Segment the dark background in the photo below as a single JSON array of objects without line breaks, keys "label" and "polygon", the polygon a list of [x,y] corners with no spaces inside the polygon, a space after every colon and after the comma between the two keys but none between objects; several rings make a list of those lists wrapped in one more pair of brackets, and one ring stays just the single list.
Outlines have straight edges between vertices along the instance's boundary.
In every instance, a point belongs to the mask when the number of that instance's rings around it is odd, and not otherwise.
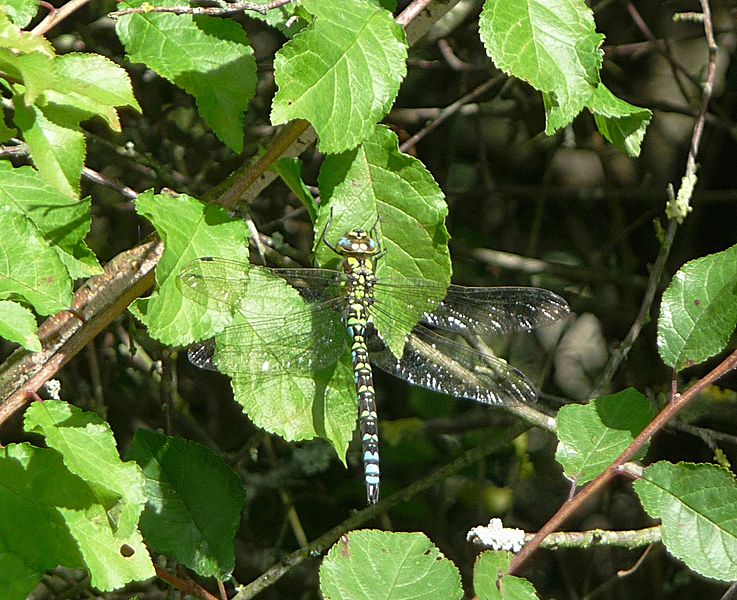
[{"label": "dark background", "polygon": [[[593,345],[605,356],[625,336],[638,311],[651,264],[660,250],[654,220],[663,225],[667,183],[679,187],[701,91],[697,84],[708,58],[701,24],[671,22],[673,12],[699,9],[696,2],[635,2],[635,6],[659,43],[649,43],[622,1],[592,2],[598,30],[606,35],[603,80],[617,96],[655,111],[638,159],[625,157],[600,138],[591,115],[583,112],[568,129],[546,138],[541,96],[524,82],[503,80],[425,137],[412,151],[428,168],[447,195],[455,282],[470,285],[543,285],[567,297],[575,313],[588,315]],[[248,495],[237,545],[236,580],[247,583],[299,545],[284,500],[292,501],[307,540],[314,539],[365,505],[357,444],[350,449],[347,471],[325,441],[290,444],[255,428],[233,400],[226,377],[192,368],[183,353],[159,346],[128,316],[122,316],[61,372],[63,399],[106,415],[124,453],[136,428],[149,427],[197,440],[218,451],[243,479]],[[275,135],[267,117],[274,92],[272,55],[285,41],[280,33],[256,21],[238,17],[250,36],[259,66],[259,86],[246,117],[246,150],[238,157],[219,143],[197,114],[192,97],[139,65],[128,64],[107,14],[115,5],[102,2],[86,6],[48,34],[58,51],[100,52],[128,69],[143,113],[123,112],[123,133],[111,133],[101,122],[88,123],[88,167],[137,190],[169,188],[201,198]],[[465,531],[495,516],[529,531],[538,530],[568,496],[568,486],[553,456],[557,440],[535,429],[521,441],[392,510],[370,526],[401,531],[423,531],[460,567],[468,591],[476,549],[465,542]],[[712,7],[720,47],[716,87],[702,143],[693,211],[677,232],[663,286],[685,261],[723,250],[737,242],[737,38],[734,2],[713,2]],[[385,496],[422,477],[514,419],[504,412],[430,394],[378,373],[376,380],[381,430],[395,434],[382,440],[382,492]],[[644,550],[611,549],[540,551],[525,572],[543,598],[720,598],[727,586],[697,577],[656,545],[639,564]],[[478,4],[440,39],[429,35],[410,51],[409,73],[387,120],[403,139],[423,128],[443,108],[498,73],[484,51],[477,32]],[[142,241],[152,229],[116,191],[84,181],[83,192],[93,197],[93,229],[87,241],[103,262]],[[551,367],[537,338],[501,342],[542,387],[541,409],[552,413],[563,403],[586,400],[586,383],[594,383],[602,364],[582,359],[583,380],[574,386]],[[277,180],[247,209],[263,234],[277,233],[307,257],[313,234],[307,216],[289,190]],[[670,386],[670,373],[658,357],[655,342],[657,299],[648,323],[609,388],[613,392],[632,385],[659,403]],[[639,505],[628,481],[618,480],[570,523],[568,528],[634,529],[652,524]],[[735,460],[735,392],[718,397],[707,395],[682,420],[727,434],[718,445]],[[712,461],[713,453],[701,439],[675,424],[653,441],[647,460]],[[317,598],[317,558],[294,569],[259,598]],[[482,248],[548,261],[575,267],[562,275],[533,275],[477,253]],[[314,148],[303,154],[306,183],[315,186],[321,158]],[[682,386],[714,366],[712,361],[680,374]],[[5,426],[2,439],[21,439],[18,421]],[[671,65],[664,54],[665,42],[673,58],[685,71]],[[720,384],[734,391],[734,375]],[[675,83],[675,73],[681,78],[686,98]]]}]

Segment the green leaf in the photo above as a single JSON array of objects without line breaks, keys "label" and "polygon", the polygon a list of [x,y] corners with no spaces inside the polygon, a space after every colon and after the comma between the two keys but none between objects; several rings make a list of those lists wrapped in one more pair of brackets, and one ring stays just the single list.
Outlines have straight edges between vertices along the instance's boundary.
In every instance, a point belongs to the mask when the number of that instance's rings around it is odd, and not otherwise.
[{"label": "green leaf", "polygon": [[479,555],[474,566],[474,589],[479,600],[532,600],[538,598],[532,583],[524,579],[506,574],[513,557],[513,553],[498,551],[486,551]]},{"label": "green leaf", "polygon": [[0,303],[0,336],[13,342],[19,343],[25,348],[33,352],[40,352],[42,348],[38,337],[36,333],[37,327],[36,319],[31,311],[20,305],[14,302],[2,300]]},{"label": "green leaf", "polygon": [[86,149],[84,135],[71,127],[77,127],[75,122],[59,123],[48,118],[42,110],[36,106],[27,106],[20,95],[14,98],[15,112],[14,122],[22,131],[30,150],[31,156],[41,176],[63,194],[76,198],[79,194],[80,178],[84,162]]},{"label": "green leaf", "polygon": [[310,191],[302,180],[301,171],[303,163],[299,158],[285,157],[281,157],[269,168],[273,171],[278,174],[307,210],[312,222],[316,222],[317,216],[318,206],[315,199]]},{"label": "green leaf", "polygon": [[24,54],[18,55],[13,62],[13,66],[17,69],[17,77],[21,79],[22,84],[25,89],[24,101],[29,105],[35,103],[40,95],[49,85],[54,83],[57,79],[56,74],[54,56],[37,51]]},{"label": "green leaf", "polygon": [[14,24],[21,28],[26,27],[30,22],[37,12],[39,4],[39,0],[4,0],[2,8],[12,20]]},{"label": "green leaf", "polygon": [[7,142],[10,138],[15,137],[18,135],[17,129],[8,127],[5,121],[5,116],[0,117],[0,143]]},{"label": "green leaf", "polygon": [[601,44],[604,36],[596,33],[592,11],[583,0],[487,0],[480,16],[480,33],[487,52],[499,69],[525,81],[543,93],[547,116],[546,133],[550,135],[570,122],[590,101],[599,83],[599,71],[602,61]]},{"label": "green leaf", "polygon": [[635,106],[615,96],[600,82],[588,105],[589,109],[594,115],[597,126],[603,136],[620,150],[630,156],[635,157],[639,156],[642,141],[652,116],[652,112],[650,110]]},{"label": "green leaf", "polygon": [[176,560],[204,577],[225,578],[231,574],[235,564],[234,539],[240,520],[240,514],[245,502],[245,495],[239,479],[221,459],[204,446],[179,438],[166,436],[140,428],[136,433],[129,454],[140,466],[146,479],[147,504],[140,525],[148,544],[156,551]]},{"label": "green leaf", "polygon": [[182,265],[198,257],[209,256],[223,257],[248,262],[249,258],[247,243],[248,232],[245,223],[231,218],[225,209],[212,205],[206,206],[186,195],[157,195],[147,190],[136,199],[136,209],[138,213],[150,220],[167,246],[156,268],[157,289],[150,297],[136,300],[130,307],[131,312],[147,326],[149,335],[169,345],[184,345],[213,335],[232,322],[233,318],[229,310],[217,305],[206,307],[182,295],[177,278]]},{"label": "green leaf", "polygon": [[140,112],[140,107],[134,97],[130,81],[125,71],[110,60],[100,55],[91,54],[71,53],[57,58],[54,62],[56,76],[53,87],[48,85],[43,95],[47,101],[56,105],[74,107],[83,113],[82,118],[98,115],[103,118],[111,129],[120,132],[120,124],[116,107],[128,106]]},{"label": "green leaf", "polygon": [[737,580],[737,487],[733,475],[726,469],[715,465],[701,464],[658,462],[646,468],[641,478],[634,483],[634,487],[646,511],[651,517],[661,519],[662,540],[669,552],[682,561],[690,568],[704,576],[724,581]]},{"label": "green leaf", "polygon": [[[39,449],[26,444],[6,446],[0,454],[0,554],[0,589],[7,600],[24,599],[47,570],[59,566],[89,569],[94,587],[104,591],[117,589],[129,582],[148,578],[155,574],[147,550],[135,525],[143,506],[143,477],[135,464],[124,465],[116,455],[113,437],[108,427],[98,417],[84,413],[61,402],[48,401],[31,404],[25,416],[28,430],[48,434],[47,442],[54,449]],[[134,553],[120,554],[124,545]]]},{"label": "green leaf", "polygon": [[73,279],[90,276],[101,273],[102,269],[94,255],[85,244],[84,239],[89,231],[91,222],[91,203],[89,199],[83,200],[71,198],[60,192],[42,178],[39,173],[30,167],[13,168],[9,162],[3,160],[0,164],[0,201],[26,217],[36,230],[38,236],[44,238],[53,248]]},{"label": "green leaf", "polygon": [[75,531],[70,525],[68,517],[72,511],[85,511],[95,506],[94,496],[84,482],[66,469],[59,454],[52,450],[35,448],[27,444],[9,444],[0,454],[0,515],[0,587],[6,600],[24,600],[42,578],[46,570],[62,565],[72,568],[84,568],[85,564],[75,539]]},{"label": "green leaf", "polygon": [[278,51],[274,60],[275,77],[278,89],[273,101],[271,119],[274,125],[300,118],[310,121],[318,134],[320,151],[334,153],[353,148],[371,135],[377,122],[388,112],[406,73],[407,42],[404,31],[387,11],[363,0],[304,0],[301,5],[314,16],[313,22]]},{"label": "green leaf", "polygon": [[[337,311],[333,320],[326,323],[313,322],[310,313],[298,292],[284,280],[251,268],[247,285],[241,290],[234,290],[235,295],[243,297],[242,311],[267,322],[268,326],[240,328],[234,333],[227,329],[216,337],[215,363],[220,371],[231,377],[235,397],[255,424],[290,441],[306,440],[319,436],[330,441],[342,461],[356,426],[357,406],[351,362],[347,353],[348,335]],[[338,363],[316,372],[308,364],[295,364],[285,371],[275,373],[267,367],[290,361],[301,348],[293,348],[295,337],[302,335],[305,342],[326,339],[330,344],[321,345],[322,358],[326,364]],[[242,318],[235,321],[243,327],[249,322]],[[238,348],[253,348],[251,352],[240,353]],[[263,373],[262,377],[253,374]]]},{"label": "green leaf", "polygon": [[72,282],[56,251],[42,238],[34,224],[27,218],[6,205],[0,203],[0,231],[4,232],[0,238],[0,298],[9,299],[21,298],[29,303],[42,315],[47,315],[63,310],[72,303]]},{"label": "green leaf", "polygon": [[87,482],[107,512],[113,531],[125,537],[134,534],[145,502],[143,474],[134,462],[122,462],[118,454],[115,440],[108,424],[94,413],[85,412],[62,401],[45,401],[31,404],[25,415],[25,430],[43,435],[47,445],[60,453],[68,470]]},{"label": "green leaf", "polygon": [[[260,20],[277,29],[286,37],[290,39],[297,33],[304,28],[306,22],[298,17],[302,10],[299,3],[294,2],[275,8],[271,8],[264,14],[253,11],[248,11],[244,14],[250,18]],[[254,4],[267,4],[273,0],[255,0]]]},{"label": "green leaf", "polygon": [[[563,467],[567,477],[581,485],[593,480],[626,449],[635,438],[653,418],[653,411],[647,399],[635,389],[629,388],[613,395],[596,398],[588,405],[570,405],[560,408],[557,419],[557,434],[560,441],[556,453],[556,458]],[[638,459],[645,455],[647,447],[643,447],[634,458]]]},{"label": "green leaf", "polygon": [[330,549],[320,568],[320,587],[325,600],[450,600],[463,598],[459,571],[424,534],[386,532],[371,530],[361,530],[348,533]]},{"label": "green leaf", "polygon": [[[52,44],[43,36],[36,35],[30,32],[21,31],[22,24],[12,22],[9,17],[0,10],[0,48],[7,49],[12,52],[6,53],[0,53],[0,63],[5,71],[6,64],[3,64],[3,59],[14,58],[23,53],[36,52],[41,52],[53,57],[55,54]],[[14,0],[13,5],[17,7],[22,11],[26,10],[24,0]]]},{"label": "green leaf", "polygon": [[[373,135],[357,148],[339,155],[327,157],[321,169],[319,180],[322,208],[316,227],[316,258],[319,264],[335,263],[335,256],[319,237],[330,221],[330,230],[324,233],[329,241],[339,238],[347,231],[356,227],[370,228],[376,223],[381,243],[388,253],[379,261],[377,277],[406,278],[423,278],[447,286],[450,282],[451,267],[447,243],[449,236],[444,224],[447,209],[441,189],[420,161],[399,151],[396,136],[384,126],[377,126]],[[377,301],[385,305],[396,305],[392,312],[404,313],[407,323],[417,323],[425,310],[419,306],[413,311],[390,295],[377,292]],[[409,334],[394,325],[383,330],[397,332],[385,340],[396,355],[401,356],[404,346],[404,335]],[[382,316],[376,315],[377,329],[382,332]],[[433,299],[439,302],[443,298],[428,298],[428,307]]]},{"label": "green leaf", "polygon": [[[238,23],[225,19],[197,16],[152,13],[123,16],[116,22],[116,30],[125,47],[131,61],[144,63],[159,74],[195,97],[198,110],[220,140],[235,152],[240,153],[243,148],[243,114],[256,90],[256,65],[247,36]],[[158,6],[178,6],[177,0],[152,3]],[[142,0],[121,4],[122,7],[134,7],[143,4]]]},{"label": "green leaf", "polygon": [[659,320],[657,342],[661,358],[669,366],[677,370],[699,363],[720,352],[725,348],[737,323],[737,244],[727,250],[687,262],[676,274],[663,295]]}]

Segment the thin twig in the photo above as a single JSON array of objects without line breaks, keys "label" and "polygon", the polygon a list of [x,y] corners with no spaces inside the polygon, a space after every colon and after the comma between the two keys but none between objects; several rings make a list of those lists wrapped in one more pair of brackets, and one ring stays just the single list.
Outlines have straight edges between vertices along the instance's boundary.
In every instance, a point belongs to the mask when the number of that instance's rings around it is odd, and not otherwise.
[{"label": "thin twig", "polygon": [[404,152],[413,147],[428,134],[451,116],[459,111],[463,106],[492,88],[498,82],[504,80],[507,76],[499,76],[488,80],[460,98],[440,111],[435,119],[403,143],[400,145],[400,151]]},{"label": "thin twig", "polygon": [[58,9],[54,9],[40,22],[31,30],[31,33],[39,36],[44,34],[71,14],[92,0],[71,0]]},{"label": "thin twig", "polygon": [[186,579],[175,576],[159,566],[154,564],[157,576],[179,590],[195,597],[205,600],[219,600],[219,598],[211,594],[192,579]]},{"label": "thin twig", "polygon": [[438,469],[428,476],[413,483],[402,490],[356,513],[306,546],[292,553],[270,568],[248,585],[242,586],[232,600],[248,600],[274,583],[292,569],[311,557],[316,557],[323,553],[344,534],[394,507],[472,464],[476,463],[505,445],[529,429],[529,424],[518,423],[506,429],[500,437],[488,440],[469,450],[456,460]]},{"label": "thin twig", "polygon": [[[660,525],[636,530],[623,530],[619,531],[596,529],[583,531],[561,532],[553,532],[542,542],[541,547],[548,549],[573,548],[589,548],[599,546],[617,546],[632,549],[656,543],[661,541],[661,528]],[[484,547],[490,547],[479,539],[469,539],[474,543]],[[535,534],[525,533],[526,542],[532,540]]]},{"label": "thin twig", "polygon": [[644,326],[649,320],[651,308],[660,285],[677,227],[677,220],[670,220],[664,237],[661,243],[659,254],[651,271],[647,287],[642,300],[638,314],[624,339],[617,349],[613,351],[593,388],[589,397],[597,397],[605,390],[613,378],[621,363],[625,359]]},{"label": "thin twig", "polygon": [[255,12],[265,15],[271,10],[285,6],[295,0],[276,0],[266,3],[242,2],[235,2],[216,7],[204,7],[178,6],[172,7],[147,5],[114,11],[107,15],[112,18],[118,18],[126,15],[135,14],[162,13],[167,13],[179,15],[201,15],[220,16],[233,13],[247,11]]},{"label": "thin twig", "polygon": [[612,354],[592,392],[592,398],[601,393],[610,382],[622,361],[627,355],[649,317],[650,309],[659,285],[678,224],[682,221],[691,209],[691,201],[696,180],[697,157],[706,117],[714,85],[716,70],[716,56],[717,48],[714,36],[709,4],[707,0],[701,0],[704,17],[704,27],[708,48],[707,78],[703,85],[701,108],[694,125],[685,171],[677,196],[673,197],[672,191],[669,189],[670,198],[666,206],[666,215],[670,218],[657,260],[652,270],[647,288],[638,315],[619,349]]},{"label": "thin twig", "polygon": [[90,181],[109,188],[116,191],[129,200],[135,200],[139,195],[135,190],[107,176],[85,166],[82,171],[82,176],[86,179]]},{"label": "thin twig", "polygon": [[646,38],[654,44],[656,48],[662,52],[669,64],[674,79],[683,97],[688,101],[689,97],[685,88],[679,77],[679,73],[687,73],[687,70],[676,60],[671,51],[667,40],[661,40],[658,45],[658,40],[649,28],[633,3],[628,0],[626,3],[626,8],[635,24],[640,30]]}]

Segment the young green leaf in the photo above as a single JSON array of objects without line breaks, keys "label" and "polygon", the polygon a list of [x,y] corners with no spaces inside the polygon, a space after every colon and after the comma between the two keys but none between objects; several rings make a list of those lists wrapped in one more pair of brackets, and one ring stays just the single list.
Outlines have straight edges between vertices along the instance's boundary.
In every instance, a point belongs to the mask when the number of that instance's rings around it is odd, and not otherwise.
[{"label": "young green leaf", "polygon": [[474,566],[474,589],[479,600],[533,600],[538,598],[532,583],[524,579],[506,574],[513,557],[513,553],[498,551],[486,551],[479,555]]},{"label": "young green leaf", "polygon": [[128,106],[140,112],[140,107],[133,94],[130,81],[125,71],[110,60],[100,55],[73,53],[57,57],[54,63],[56,77],[53,86],[47,84],[43,94],[47,101],[60,107],[69,107],[80,111],[79,118],[84,119],[97,115],[104,119],[110,128],[115,131],[120,131],[120,123],[116,107]]},{"label": "young green leaf", "polygon": [[453,563],[444,557],[424,534],[387,532],[372,530],[361,530],[348,533],[330,549],[320,568],[320,588],[325,600],[450,600],[463,598],[459,571]]},{"label": "young green leaf", "polygon": [[136,300],[131,306],[130,311],[147,326],[149,335],[169,345],[182,345],[211,336],[232,322],[233,316],[228,308],[217,304],[205,306],[183,295],[177,278],[182,265],[196,258],[204,256],[220,256],[248,262],[249,258],[247,243],[248,232],[244,222],[232,219],[225,209],[212,205],[206,206],[186,195],[157,195],[149,190],[136,199],[136,210],[151,221],[166,244],[166,249],[156,268],[158,288],[151,296]]},{"label": "young green leaf", "polygon": [[728,342],[737,323],[737,245],[724,251],[687,262],[676,274],[663,295],[659,320],[657,344],[661,358],[669,366],[677,370],[700,363],[723,350]]},{"label": "young green leaf", "polygon": [[[557,433],[560,441],[556,452],[556,458],[563,467],[567,477],[581,485],[593,480],[626,448],[650,421],[653,416],[653,411],[647,399],[635,389],[629,388],[613,395],[596,398],[589,405],[570,405],[560,408],[557,419]],[[645,455],[646,447],[636,454],[636,459]]]},{"label": "young green leaf", "polygon": [[[10,73],[14,74],[12,66],[19,55],[26,53],[39,52],[53,57],[55,53],[53,46],[45,37],[21,30],[22,24],[13,22],[4,11],[0,11],[0,48],[10,50],[10,52],[0,52],[0,64],[3,70],[7,71],[10,65]],[[25,12],[26,8],[23,5],[23,0],[14,0],[15,14],[20,11]]]},{"label": "young green leaf", "polygon": [[[204,16],[177,15],[160,13],[126,15],[117,20],[116,29],[131,61],[143,63],[196,98],[198,110],[220,140],[235,152],[240,153],[243,148],[243,114],[256,90],[256,66],[249,40],[240,25],[234,21]],[[157,6],[178,6],[177,0],[152,2]],[[120,5],[130,7],[142,6],[144,0],[136,0]]]},{"label": "young green leaf", "polygon": [[89,199],[79,200],[68,196],[60,192],[42,178],[36,170],[27,166],[15,168],[7,161],[1,161],[0,166],[0,201],[26,217],[35,229],[38,236],[44,238],[55,251],[73,279],[99,274],[102,270],[94,255],[83,241],[89,231],[91,220],[91,203]]},{"label": "young green leaf", "polygon": [[59,401],[45,401],[31,404],[25,415],[25,430],[44,435],[47,445],[60,453],[68,470],[86,481],[108,511],[113,530],[126,537],[136,531],[138,522],[145,500],[143,488],[144,481],[140,469],[132,462],[122,462],[117,451],[115,440],[108,424],[94,413],[84,412],[70,404]]},{"label": "young green leaf", "polygon": [[[93,585],[104,592],[117,589],[129,582],[146,579],[154,575],[153,566],[136,525],[144,505],[143,476],[135,463],[122,463],[116,452],[114,438],[107,424],[94,414],[85,413],[63,402],[47,401],[32,404],[26,414],[26,430],[44,434],[50,449],[38,449],[25,444],[6,448],[0,460],[0,478],[4,483],[0,492],[0,546],[15,548],[26,569],[25,582],[41,575],[43,570],[61,565],[89,570]],[[12,543],[12,536],[22,532],[25,543]],[[0,587],[5,590],[2,580],[4,569],[0,569]],[[19,527],[21,517],[26,524]]]},{"label": "young green leaf", "polygon": [[0,264],[0,298],[21,298],[31,304],[39,314],[47,315],[66,309],[72,303],[72,282],[57,253],[40,234],[37,228],[27,217],[4,204],[0,204],[0,231],[4,232],[0,238],[0,254],[8,258]]},{"label": "young green leaf", "polygon": [[597,127],[604,137],[620,150],[630,156],[635,157],[639,156],[642,141],[652,116],[651,111],[631,104],[615,96],[604,84],[600,83],[597,87],[588,105],[589,109],[594,115]]},{"label": "young green leaf", "polygon": [[0,337],[19,344],[25,348],[33,352],[40,352],[42,349],[39,338],[36,333],[37,325],[36,320],[32,312],[24,307],[14,302],[3,300],[0,303]]},{"label": "young green leaf", "polygon": [[550,135],[570,122],[590,101],[599,83],[599,71],[602,60],[601,44],[604,37],[596,32],[592,11],[583,0],[487,0],[480,17],[480,35],[489,55],[499,69],[525,81],[543,93],[547,117],[546,133]]},{"label": "young green leaf", "polygon": [[253,268],[249,272],[248,283],[244,285],[242,311],[249,315],[256,315],[254,319],[236,319],[237,328],[226,330],[215,337],[216,349],[214,360],[219,370],[231,377],[235,397],[255,424],[290,441],[310,439],[319,436],[330,441],[342,461],[356,426],[357,407],[352,370],[347,350],[348,334],[337,311],[313,312],[296,290],[282,279]]},{"label": "young green leaf", "polygon": [[661,519],[662,539],[669,552],[682,561],[690,568],[704,576],[724,581],[734,581],[737,577],[737,485],[732,474],[725,468],[709,464],[699,464],[658,462],[646,468],[641,478],[633,484],[647,513],[652,517]]},{"label": "young green leaf", "polygon": [[[330,225],[324,235],[333,243],[347,231],[356,227],[369,228],[376,223],[382,247],[388,252],[378,263],[377,277],[406,278],[422,278],[447,286],[450,282],[451,266],[447,243],[449,236],[444,224],[448,209],[442,192],[432,176],[420,161],[399,151],[396,135],[383,126],[377,126],[372,136],[355,149],[339,155],[327,157],[321,169],[319,183],[322,203],[316,231],[323,232]],[[395,310],[406,315],[406,323],[417,323],[426,307],[415,307],[414,311],[390,295],[377,292],[377,301],[387,305],[396,304]],[[396,355],[401,355],[404,347],[404,336],[410,332],[395,326],[383,328],[397,333],[386,340]],[[316,258],[319,264],[336,263],[335,254],[323,243],[319,233],[315,240]],[[429,302],[443,298],[427,298]],[[381,316],[377,325],[381,332]]]},{"label": "young green leaf", "polygon": [[35,15],[38,9],[39,4],[39,0],[5,0],[2,8],[8,15],[16,26],[22,28],[27,26]]},{"label": "young green leaf", "polygon": [[271,166],[271,170],[278,174],[307,210],[312,222],[317,221],[317,215],[318,207],[315,199],[303,181],[301,173],[303,163],[301,159],[290,157],[282,157]]},{"label": "young green leaf", "polygon": [[353,148],[371,135],[377,122],[388,112],[406,72],[407,43],[404,31],[386,10],[363,0],[304,0],[301,5],[314,16],[313,22],[277,52],[274,63],[275,79],[279,88],[273,100],[271,119],[275,125],[299,118],[309,120],[318,134],[320,151],[327,153],[335,153]]},{"label": "young green leaf", "polygon": [[35,165],[41,176],[63,194],[77,199],[80,189],[80,179],[86,152],[84,135],[76,129],[77,119],[58,122],[48,117],[43,110],[34,105],[26,105],[23,95],[17,95],[14,99],[15,114],[14,122],[20,128],[27,143]]},{"label": "young green leaf", "polygon": [[141,468],[146,479],[146,507],[141,518],[140,527],[149,545],[156,551],[170,557],[204,577],[225,578],[231,574],[235,564],[234,537],[240,523],[240,514],[245,502],[245,495],[239,479],[220,458],[203,446],[180,438],[166,436],[140,428],[136,433],[128,457],[135,460]]}]

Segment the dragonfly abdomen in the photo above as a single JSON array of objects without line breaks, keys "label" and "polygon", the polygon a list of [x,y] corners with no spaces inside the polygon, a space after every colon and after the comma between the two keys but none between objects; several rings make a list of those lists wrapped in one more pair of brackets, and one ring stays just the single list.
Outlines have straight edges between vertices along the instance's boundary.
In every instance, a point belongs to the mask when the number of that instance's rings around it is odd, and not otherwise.
[{"label": "dragonfly abdomen", "polygon": [[372,504],[378,501],[380,476],[378,440],[378,429],[375,396],[372,374],[365,338],[365,324],[356,324],[350,327],[353,339],[352,348],[352,358],[356,390],[359,406],[359,415],[364,471],[367,494],[367,501]]},{"label": "dragonfly abdomen", "polygon": [[380,470],[379,464],[378,427],[372,368],[369,361],[369,355],[365,337],[369,316],[368,310],[374,300],[373,291],[376,279],[372,257],[380,252],[378,246],[361,230],[353,230],[338,242],[338,252],[344,257],[342,268],[347,277],[344,286],[344,295],[345,307],[344,316],[347,329],[352,339],[351,352],[356,391],[359,407],[359,418],[365,481],[368,504],[375,504],[379,498]]}]

